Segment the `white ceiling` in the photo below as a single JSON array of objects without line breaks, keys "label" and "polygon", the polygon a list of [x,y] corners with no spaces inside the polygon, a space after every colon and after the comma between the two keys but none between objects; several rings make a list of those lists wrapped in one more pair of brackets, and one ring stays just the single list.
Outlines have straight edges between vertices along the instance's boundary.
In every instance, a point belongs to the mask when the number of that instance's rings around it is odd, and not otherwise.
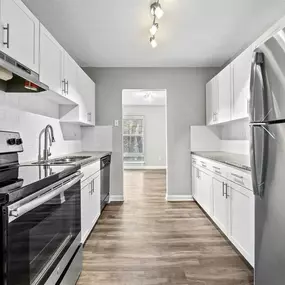
[{"label": "white ceiling", "polygon": [[71,55],[83,66],[110,67],[169,67],[204,66],[220,66],[242,49],[247,46],[265,31],[268,27],[285,14],[285,0],[160,0],[165,13],[160,22],[160,27],[157,37],[158,45],[157,49],[152,49],[148,42],[149,36],[148,31],[152,21],[149,11],[150,0],[23,0]]},{"label": "white ceiling", "polygon": [[[147,90],[131,89],[127,89],[122,91],[122,104],[125,106],[129,105],[134,106],[134,105],[149,106],[165,106],[166,104],[166,91],[164,90]],[[149,97],[145,97],[146,94],[151,94],[151,96]]]}]

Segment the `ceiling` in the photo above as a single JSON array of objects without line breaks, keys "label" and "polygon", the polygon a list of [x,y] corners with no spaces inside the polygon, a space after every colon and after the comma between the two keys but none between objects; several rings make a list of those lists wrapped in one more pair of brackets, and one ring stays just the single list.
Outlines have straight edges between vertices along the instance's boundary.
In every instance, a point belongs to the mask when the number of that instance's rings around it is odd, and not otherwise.
[{"label": "ceiling", "polygon": [[122,91],[122,103],[124,106],[128,106],[128,105],[132,106],[136,105],[145,106],[165,106],[166,104],[166,90],[149,90],[131,89],[127,89]]},{"label": "ceiling", "polygon": [[161,4],[165,14],[160,21],[160,27],[157,36],[158,45],[157,49],[152,49],[149,43],[149,30],[152,20],[149,12],[150,0],[23,0],[27,5],[63,46],[77,61],[82,66],[109,67],[177,67],[200,66],[220,66],[252,42],[259,36],[271,25],[285,14],[285,0],[160,0]]}]

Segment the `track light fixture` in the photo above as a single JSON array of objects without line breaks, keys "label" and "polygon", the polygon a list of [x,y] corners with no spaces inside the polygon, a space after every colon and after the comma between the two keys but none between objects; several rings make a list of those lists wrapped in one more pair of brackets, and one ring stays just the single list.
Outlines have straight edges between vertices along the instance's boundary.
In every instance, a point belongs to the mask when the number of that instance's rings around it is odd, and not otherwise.
[{"label": "track light fixture", "polygon": [[156,48],[158,44],[157,43],[154,34],[151,38],[150,36],[150,43],[152,47],[152,48]]},{"label": "track light fixture", "polygon": [[163,16],[164,12],[161,7],[159,0],[156,0],[155,2],[151,4],[150,9],[151,14],[153,17],[153,22],[151,27],[150,30],[151,37],[150,38],[150,43],[153,48],[157,47],[157,43],[155,37],[159,27],[159,25],[156,21],[156,19],[160,19]]},{"label": "track light fixture", "polygon": [[158,30],[159,25],[157,25],[159,24],[154,22],[152,25],[152,27],[150,29],[150,33],[153,37],[155,35]]},{"label": "track light fixture", "polygon": [[164,15],[164,11],[163,11],[159,2],[159,0],[155,2],[151,5],[150,9],[151,7],[151,13],[152,15],[157,17],[159,19]]}]

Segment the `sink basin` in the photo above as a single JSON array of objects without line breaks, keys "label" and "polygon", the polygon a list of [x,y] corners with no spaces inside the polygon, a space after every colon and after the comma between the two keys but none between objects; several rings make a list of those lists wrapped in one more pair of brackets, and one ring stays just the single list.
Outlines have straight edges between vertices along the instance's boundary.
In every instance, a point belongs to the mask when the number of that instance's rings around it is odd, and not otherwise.
[{"label": "sink basin", "polygon": [[46,161],[42,161],[33,163],[33,164],[40,165],[46,164],[53,165],[67,164],[76,162],[84,160],[89,158],[92,156],[69,156],[67,157],[59,158]]}]

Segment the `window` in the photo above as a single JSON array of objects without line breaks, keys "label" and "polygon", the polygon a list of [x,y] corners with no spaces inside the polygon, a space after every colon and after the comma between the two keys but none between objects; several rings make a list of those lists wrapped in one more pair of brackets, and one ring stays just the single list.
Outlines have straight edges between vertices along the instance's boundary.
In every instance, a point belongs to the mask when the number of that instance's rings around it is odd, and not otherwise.
[{"label": "window", "polygon": [[144,117],[142,116],[124,116],[123,125],[124,160],[125,163],[144,163]]}]

